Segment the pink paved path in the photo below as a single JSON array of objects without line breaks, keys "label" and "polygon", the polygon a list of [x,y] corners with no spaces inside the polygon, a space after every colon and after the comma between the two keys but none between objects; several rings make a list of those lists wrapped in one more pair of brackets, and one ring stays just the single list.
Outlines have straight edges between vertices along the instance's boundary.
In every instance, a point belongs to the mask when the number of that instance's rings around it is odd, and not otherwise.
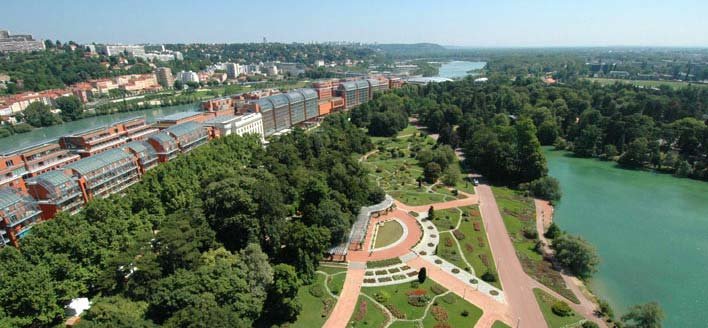
[{"label": "pink paved path", "polygon": [[[410,251],[422,237],[422,232],[417,220],[404,211],[397,209],[389,213],[376,218],[372,218],[368,228],[363,250],[359,251],[348,251],[347,260],[351,262],[362,262],[383,260],[402,256],[410,252]],[[404,241],[400,242],[393,247],[378,251],[369,252],[370,246],[373,242],[372,237],[375,225],[379,222],[388,220],[396,218],[407,227],[408,235]]]},{"label": "pink paved path", "polygon": [[341,292],[336,304],[327,320],[323,326],[323,328],[335,328],[346,327],[347,324],[355,308],[363,281],[365,272],[365,269],[358,269],[350,267],[347,271],[345,281]]},{"label": "pink paved path", "polygon": [[475,194],[471,194],[460,191],[457,191],[461,194],[468,196],[466,198],[453,200],[451,201],[432,204],[416,206],[407,205],[397,200],[395,202],[397,208],[405,211],[426,212],[429,210],[430,206],[433,206],[435,210],[444,209],[474,205],[478,204],[478,196]]},{"label": "pink paved path", "polygon": [[546,327],[545,320],[536,301],[533,290],[536,286],[533,281],[523,270],[503,221],[491,189],[488,185],[481,184],[477,187],[476,191],[480,201],[480,212],[485,225],[489,241],[497,266],[505,297],[510,306],[513,318],[520,319],[519,327],[524,328]]}]

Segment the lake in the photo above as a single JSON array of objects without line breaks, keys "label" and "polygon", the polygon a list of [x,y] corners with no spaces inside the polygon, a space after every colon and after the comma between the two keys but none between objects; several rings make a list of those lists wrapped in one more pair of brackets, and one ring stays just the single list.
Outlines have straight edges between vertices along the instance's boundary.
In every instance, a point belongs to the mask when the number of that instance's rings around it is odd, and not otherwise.
[{"label": "lake", "polygon": [[486,62],[457,61],[451,61],[449,62],[443,63],[439,69],[438,77],[441,77],[453,79],[457,79],[462,78],[468,75],[476,75],[467,73],[472,70],[478,70],[483,68],[486,66]]},{"label": "lake", "polygon": [[589,286],[600,297],[608,300],[618,313],[623,313],[630,305],[652,301],[658,301],[667,315],[664,327],[705,327],[708,320],[708,234],[708,183],[645,171],[634,171],[617,168],[613,162],[569,157],[566,152],[559,152],[546,149],[545,153],[548,161],[549,173],[560,181],[563,197],[555,212],[555,220],[563,230],[580,235],[597,247],[601,260],[599,271]]},{"label": "lake", "polygon": [[0,138],[0,154],[6,153],[42,142],[58,138],[65,135],[110,124],[119,121],[134,117],[145,117],[148,122],[154,122],[156,118],[180,112],[198,110],[198,104],[194,104],[189,104],[163,107],[129,112],[125,112],[99,116],[90,117],[49,127],[38,128],[26,133],[18,134],[3,138]]}]

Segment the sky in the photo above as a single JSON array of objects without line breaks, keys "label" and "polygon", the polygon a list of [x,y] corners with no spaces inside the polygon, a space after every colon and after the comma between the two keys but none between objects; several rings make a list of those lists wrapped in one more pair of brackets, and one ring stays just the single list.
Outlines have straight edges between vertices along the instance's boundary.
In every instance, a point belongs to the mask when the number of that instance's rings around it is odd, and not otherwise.
[{"label": "sky", "polygon": [[708,0],[587,0],[583,1],[571,0],[409,0],[301,1],[181,0],[0,0],[0,28],[19,34],[33,34],[36,38],[89,43],[221,43],[260,42],[265,38],[271,42],[307,42],[348,41],[372,43],[406,43],[429,42],[445,45],[476,47],[619,46],[688,46],[708,47]]}]

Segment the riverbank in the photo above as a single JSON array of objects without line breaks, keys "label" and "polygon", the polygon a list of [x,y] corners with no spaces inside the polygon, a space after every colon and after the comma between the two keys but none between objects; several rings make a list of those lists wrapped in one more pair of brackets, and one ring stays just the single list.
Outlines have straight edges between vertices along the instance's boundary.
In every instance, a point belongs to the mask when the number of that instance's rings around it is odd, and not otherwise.
[{"label": "riverbank", "polygon": [[618,169],[613,162],[608,162],[574,157],[566,152],[545,149],[550,175],[558,179],[564,194],[563,199],[555,208],[554,220],[561,229],[583,237],[596,247],[601,260],[598,271],[587,286],[600,299],[607,300],[619,317],[632,305],[657,300],[667,314],[665,327],[696,327],[708,321],[708,314],[703,310],[708,304],[704,297],[708,292],[708,278],[703,273],[708,265],[708,242],[705,238],[708,233],[708,185],[701,181],[677,178],[664,174],[644,171]]}]

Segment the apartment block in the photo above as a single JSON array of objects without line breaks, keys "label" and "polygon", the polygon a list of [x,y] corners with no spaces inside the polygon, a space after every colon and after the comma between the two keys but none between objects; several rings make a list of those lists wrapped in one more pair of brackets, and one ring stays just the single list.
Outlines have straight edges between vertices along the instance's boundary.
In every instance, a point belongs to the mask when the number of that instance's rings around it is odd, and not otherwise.
[{"label": "apartment block", "polygon": [[82,191],[76,178],[69,173],[63,170],[58,170],[45,173],[30,179],[27,182],[29,192],[32,197],[37,200],[38,205],[42,212],[42,218],[46,220],[53,218],[60,212],[66,212],[72,214],[78,212],[86,200]]},{"label": "apartment block", "polygon": [[45,43],[41,40],[34,40],[32,35],[12,35],[6,30],[0,30],[0,52],[10,53],[11,52],[23,52],[40,51],[45,50]]},{"label": "apartment block", "polygon": [[246,134],[258,134],[261,140],[265,140],[264,127],[263,128],[262,114],[258,112],[256,113],[249,113],[241,115],[233,115],[216,117],[203,123],[204,126],[213,131],[212,135],[217,138],[227,136],[233,134],[243,135]]},{"label": "apartment block", "polygon": [[189,122],[202,122],[209,117],[213,117],[213,115],[205,115],[204,112],[189,111],[187,112],[182,112],[173,114],[157,119],[155,126],[159,129],[164,129],[176,125]]},{"label": "apartment block", "polygon": [[35,200],[31,198],[25,193],[15,189],[6,187],[0,189],[0,246],[11,245],[17,247],[19,244],[19,239],[23,237],[31,228],[35,223],[41,220],[41,212]]},{"label": "apartment block", "polygon": [[146,141],[135,141],[126,144],[123,148],[123,150],[133,155],[136,159],[139,167],[140,175],[144,175],[148,170],[154,168],[158,163],[158,156],[154,148]]},{"label": "apartment block", "polygon": [[169,134],[177,141],[179,148],[182,153],[187,153],[197,147],[207,142],[208,138],[207,130],[200,124],[195,122],[189,122],[172,126],[163,131]]},{"label": "apartment block", "polygon": [[25,177],[34,177],[44,173],[58,169],[63,167],[80,159],[80,156],[72,153],[68,150],[62,149],[58,143],[54,142],[50,142],[33,146],[15,152],[20,155],[23,161],[26,170]]},{"label": "apartment block", "polygon": [[0,188],[9,187],[24,191],[26,188],[23,178],[27,171],[22,158],[19,154],[13,154],[11,155],[5,155],[0,158]]},{"label": "apartment block", "polygon": [[87,201],[98,198],[105,198],[113,194],[120,193],[126,188],[139,181],[139,168],[136,160],[131,154],[120,149],[112,149],[96,155],[86,158],[66,166],[65,170],[70,171],[73,175],[78,177],[78,182],[83,194],[83,198]]}]

